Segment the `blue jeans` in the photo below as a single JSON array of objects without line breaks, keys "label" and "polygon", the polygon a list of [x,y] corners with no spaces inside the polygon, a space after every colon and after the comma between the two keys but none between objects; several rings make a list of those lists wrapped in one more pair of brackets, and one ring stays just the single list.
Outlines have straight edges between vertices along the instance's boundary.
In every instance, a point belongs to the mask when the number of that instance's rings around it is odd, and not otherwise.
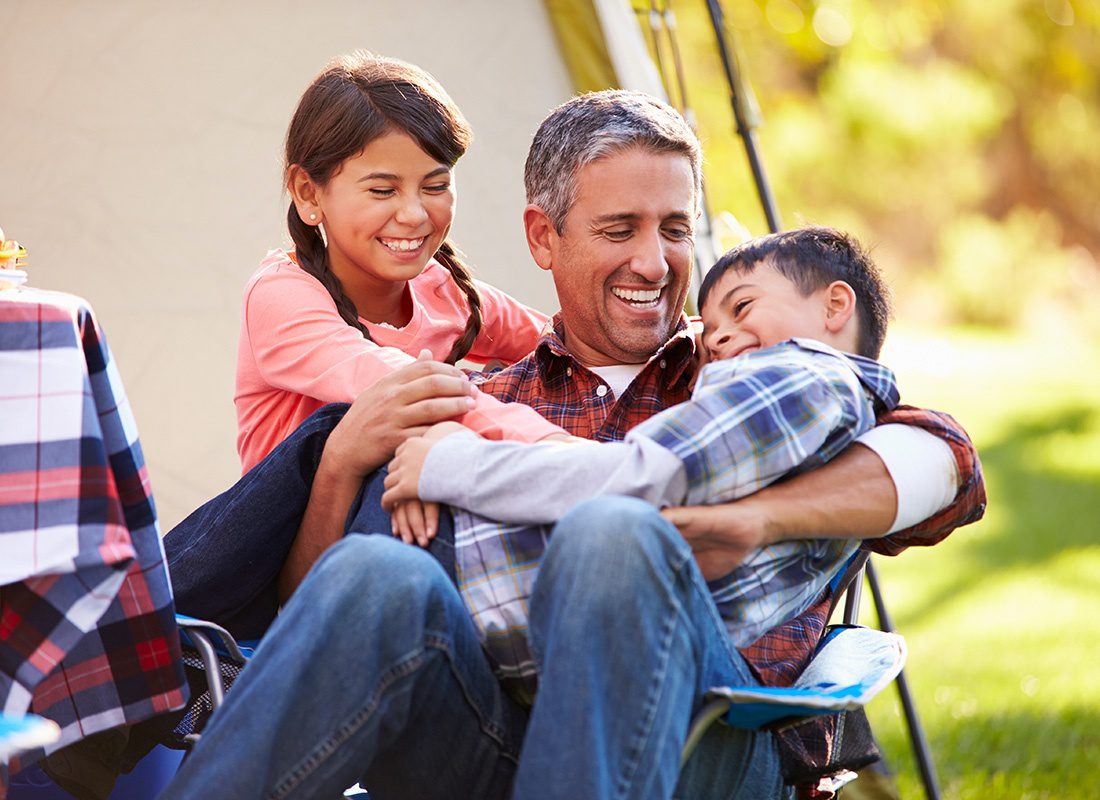
[{"label": "blue jeans", "polygon": [[[231,487],[196,510],[164,536],[164,546],[177,610],[184,614],[219,623],[240,639],[260,639],[279,611],[277,579],[289,553],[308,502],[313,481],[327,438],[346,413],[349,404],[329,404],[314,412],[293,433]],[[366,480],[349,512],[345,531],[390,535],[390,518],[379,506],[385,472],[384,467]],[[453,578],[453,533],[449,514],[441,514],[439,533],[429,549]]]},{"label": "blue jeans", "polygon": [[540,666],[540,689],[529,714],[501,692],[459,593],[434,558],[416,548],[382,536],[349,536],[328,550],[291,599],[162,800],[199,797],[270,798],[336,797],[347,786],[360,780],[373,798],[670,798],[785,798],[772,737],[714,725],[681,773],[679,756],[692,714],[700,707],[705,688],[716,683],[753,683],[747,664],[731,646],[686,543],[648,504],[627,498],[605,498],[580,505],[556,525],[531,602],[531,638]]}]

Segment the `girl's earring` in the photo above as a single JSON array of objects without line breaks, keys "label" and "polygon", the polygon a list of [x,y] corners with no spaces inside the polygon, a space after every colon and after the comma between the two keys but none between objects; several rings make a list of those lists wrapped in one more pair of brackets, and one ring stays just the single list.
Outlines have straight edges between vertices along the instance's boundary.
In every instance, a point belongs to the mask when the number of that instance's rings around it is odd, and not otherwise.
[{"label": "girl's earring", "polygon": [[315,213],[310,213],[309,218],[310,220],[315,222],[317,219],[317,214]]}]

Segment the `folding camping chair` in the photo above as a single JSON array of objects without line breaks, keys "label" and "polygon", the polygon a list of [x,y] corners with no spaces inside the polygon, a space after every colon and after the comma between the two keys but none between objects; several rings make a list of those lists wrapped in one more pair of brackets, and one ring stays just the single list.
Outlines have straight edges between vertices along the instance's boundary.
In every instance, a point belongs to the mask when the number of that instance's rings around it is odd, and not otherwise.
[{"label": "folding camping chair", "polygon": [[[862,708],[892,681],[896,681],[927,798],[939,800],[935,771],[924,734],[902,670],[907,656],[904,639],[896,633],[883,604],[868,552],[860,549],[830,583],[834,598],[830,616],[844,597],[843,624],[826,627],[811,662],[790,688],[744,687],[714,687],[707,693],[708,700],[692,721],[681,757],[685,763],[710,725],[719,720],[738,728],[773,731],[780,739],[784,775],[787,782],[799,786],[813,786],[820,792],[834,792],[857,775],[853,771],[876,761],[879,756]],[[866,572],[879,617],[879,630],[857,625],[862,584]],[[818,750],[812,746],[814,738],[827,737],[828,746]]]}]

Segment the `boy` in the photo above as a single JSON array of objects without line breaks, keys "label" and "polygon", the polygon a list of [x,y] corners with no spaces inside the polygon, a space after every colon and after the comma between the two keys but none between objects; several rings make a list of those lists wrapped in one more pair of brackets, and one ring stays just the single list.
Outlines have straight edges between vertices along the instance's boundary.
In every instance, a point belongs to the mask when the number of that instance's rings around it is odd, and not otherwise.
[{"label": "boy", "polygon": [[[633,429],[622,443],[583,442],[528,445],[485,441],[463,429],[441,439],[410,440],[397,451],[382,502],[388,506],[413,496],[454,506],[456,560],[460,588],[503,683],[522,697],[534,688],[534,668],[526,644],[527,603],[551,524],[578,502],[596,495],[625,494],[643,498],[660,507],[728,502],[791,474],[824,464],[874,424],[876,414],[895,407],[898,397],[892,373],[874,361],[881,349],[888,312],[887,292],[874,265],[853,239],[828,228],[808,228],[758,238],[728,252],[709,272],[700,290],[703,356],[710,362],[701,370],[691,400],[662,412]],[[829,580],[859,546],[858,540],[807,540],[771,545],[752,552],[739,567],[708,585],[734,645],[742,646],[802,611],[821,594]]]}]

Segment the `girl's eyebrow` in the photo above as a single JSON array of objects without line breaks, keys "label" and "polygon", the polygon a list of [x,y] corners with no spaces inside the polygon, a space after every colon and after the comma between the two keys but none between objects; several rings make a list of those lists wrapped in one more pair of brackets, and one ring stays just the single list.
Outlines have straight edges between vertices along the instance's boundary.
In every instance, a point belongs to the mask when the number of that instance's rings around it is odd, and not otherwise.
[{"label": "girl's eyebrow", "polygon": [[[394,181],[399,180],[399,176],[393,173],[381,172],[372,172],[357,179],[357,182],[362,182],[370,180],[389,180]],[[439,175],[448,174],[451,168],[445,166],[440,166],[426,174],[423,179],[428,179]]]}]

